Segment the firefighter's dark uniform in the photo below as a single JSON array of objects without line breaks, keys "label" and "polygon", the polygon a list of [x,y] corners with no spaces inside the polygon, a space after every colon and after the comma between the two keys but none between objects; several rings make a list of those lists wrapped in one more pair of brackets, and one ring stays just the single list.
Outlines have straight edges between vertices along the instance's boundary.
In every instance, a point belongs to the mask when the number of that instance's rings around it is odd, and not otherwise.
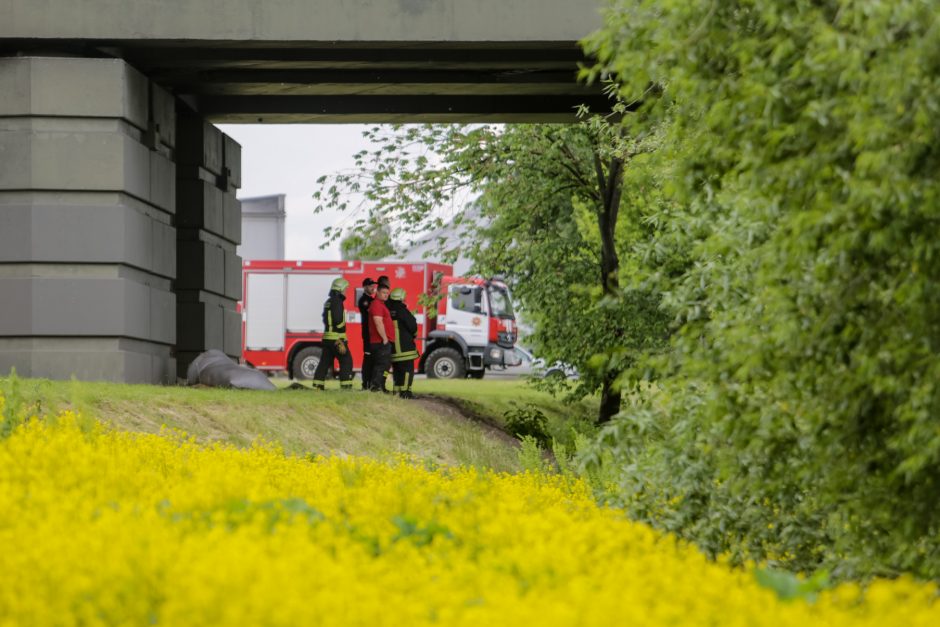
[{"label": "firefighter's dark uniform", "polygon": [[[340,367],[340,388],[345,389],[352,389],[352,358],[349,352],[347,342],[345,313],[343,305],[346,295],[336,290],[331,290],[328,298],[324,304],[323,316],[324,328],[321,357],[315,372],[312,384],[315,389],[324,389],[327,372],[333,364],[335,359],[339,361]],[[345,347],[345,351],[339,352],[336,347],[340,342]]]},{"label": "firefighter's dark uniform", "polygon": [[395,329],[395,338],[392,356],[393,382],[393,393],[398,393],[403,398],[414,398],[411,390],[414,377],[414,362],[419,356],[416,347],[417,322],[414,316],[408,309],[403,301],[389,299],[387,304]]},{"label": "firefighter's dark uniform", "polygon": [[358,302],[358,306],[361,316],[361,332],[363,343],[363,359],[361,373],[362,385],[362,389],[366,390],[370,389],[373,378],[373,365],[374,361],[371,351],[368,319],[369,315],[368,310],[375,298],[364,291]]}]

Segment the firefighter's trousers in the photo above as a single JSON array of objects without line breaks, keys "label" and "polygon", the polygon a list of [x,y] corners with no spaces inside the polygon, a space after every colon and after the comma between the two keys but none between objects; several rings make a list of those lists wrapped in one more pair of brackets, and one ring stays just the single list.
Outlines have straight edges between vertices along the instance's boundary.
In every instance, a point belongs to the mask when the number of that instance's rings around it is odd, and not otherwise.
[{"label": "firefighter's trousers", "polygon": [[404,397],[410,397],[412,385],[414,377],[414,359],[393,362],[392,366],[393,370],[393,392],[398,393]]},{"label": "firefighter's trousers", "polygon": [[386,374],[391,364],[392,348],[391,343],[381,344],[370,344],[370,351],[373,360],[372,365],[372,385],[370,389],[373,391],[386,391]]},{"label": "firefighter's trousers", "polygon": [[373,379],[374,360],[371,351],[370,346],[366,344],[364,351],[361,373],[362,385],[362,390],[367,390],[371,388]]},{"label": "firefighter's trousers", "polygon": [[[321,357],[314,374],[312,386],[317,389],[324,389],[328,371],[334,364],[334,360],[338,361],[340,367],[339,371],[340,387],[344,389],[351,389],[353,376],[352,367],[352,358],[345,339],[338,340],[323,340]],[[335,348],[340,341],[346,349],[342,354]]]}]

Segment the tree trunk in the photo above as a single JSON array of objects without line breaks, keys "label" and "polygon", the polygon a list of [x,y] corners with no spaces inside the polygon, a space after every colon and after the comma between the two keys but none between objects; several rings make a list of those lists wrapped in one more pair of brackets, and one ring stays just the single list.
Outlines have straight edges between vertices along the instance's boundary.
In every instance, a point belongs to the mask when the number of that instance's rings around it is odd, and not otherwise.
[{"label": "tree trunk", "polygon": [[[617,297],[619,290],[619,259],[616,248],[616,228],[622,189],[622,178],[624,163],[622,158],[612,158],[605,173],[599,155],[595,154],[595,168],[601,192],[601,205],[598,217],[598,224],[601,241],[601,278],[604,297]],[[608,371],[605,375],[602,387],[598,423],[606,423],[620,411],[622,396],[620,390],[615,388],[614,381],[617,374]],[[612,329],[612,339],[622,337],[623,331],[619,329]]]}]

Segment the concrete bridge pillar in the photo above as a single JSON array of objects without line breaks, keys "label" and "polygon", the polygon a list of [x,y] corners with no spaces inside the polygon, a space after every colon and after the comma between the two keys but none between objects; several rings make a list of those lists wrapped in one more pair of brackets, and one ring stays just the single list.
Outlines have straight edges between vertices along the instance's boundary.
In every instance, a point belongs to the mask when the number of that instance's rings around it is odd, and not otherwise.
[{"label": "concrete bridge pillar", "polygon": [[21,376],[138,382],[173,382],[196,353],[217,347],[236,357],[240,352],[240,321],[234,303],[240,296],[240,261],[233,252],[240,237],[239,207],[233,192],[240,183],[240,147],[176,102],[174,97],[121,60],[51,57],[0,57],[0,376],[15,368]]},{"label": "concrete bridge pillar", "polygon": [[173,134],[158,132],[176,126],[172,97],[121,60],[54,57],[13,57],[0,59],[0,374],[15,367],[22,376],[152,382],[174,381],[176,369],[173,348],[176,336],[176,299],[171,286],[176,273],[175,230],[172,223],[175,206],[175,168],[172,160]]},{"label": "concrete bridge pillar", "polygon": [[177,257],[178,277],[176,283],[177,307],[177,363],[180,377],[184,377],[189,364],[201,351],[216,348],[235,358],[241,355],[241,316],[236,310],[236,302],[241,298],[242,284],[241,258],[236,255],[236,247],[241,241],[241,207],[235,192],[241,185],[241,148],[236,142],[181,104],[177,120]]}]

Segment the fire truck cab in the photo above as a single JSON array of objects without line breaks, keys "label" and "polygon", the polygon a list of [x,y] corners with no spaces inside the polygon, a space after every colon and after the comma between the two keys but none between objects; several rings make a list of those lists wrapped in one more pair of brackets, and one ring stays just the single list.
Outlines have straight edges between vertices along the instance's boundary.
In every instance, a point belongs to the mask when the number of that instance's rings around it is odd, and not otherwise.
[{"label": "fire truck cab", "polygon": [[518,365],[519,359],[514,350],[514,345],[517,338],[517,329],[508,287],[501,280],[444,276],[441,281],[441,294],[434,326],[428,333],[426,349],[422,359],[421,369],[431,378],[482,378],[487,368]]},{"label": "fire truck cab", "polygon": [[[520,363],[514,349],[517,331],[509,291],[501,280],[454,277],[450,265],[421,262],[391,262],[250,260],[243,265],[243,359],[250,365],[261,370],[286,371],[290,378],[310,380],[320,359],[323,332],[322,311],[333,279],[343,277],[350,283],[345,302],[348,344],[353,357],[354,369],[361,370],[363,351],[361,333],[362,317],[357,306],[363,279],[388,275],[392,287],[403,287],[407,293],[406,304],[418,321],[418,349],[421,356],[416,364],[418,370],[433,378],[482,378],[487,368],[500,368]],[[425,311],[424,303],[434,303]]]}]

